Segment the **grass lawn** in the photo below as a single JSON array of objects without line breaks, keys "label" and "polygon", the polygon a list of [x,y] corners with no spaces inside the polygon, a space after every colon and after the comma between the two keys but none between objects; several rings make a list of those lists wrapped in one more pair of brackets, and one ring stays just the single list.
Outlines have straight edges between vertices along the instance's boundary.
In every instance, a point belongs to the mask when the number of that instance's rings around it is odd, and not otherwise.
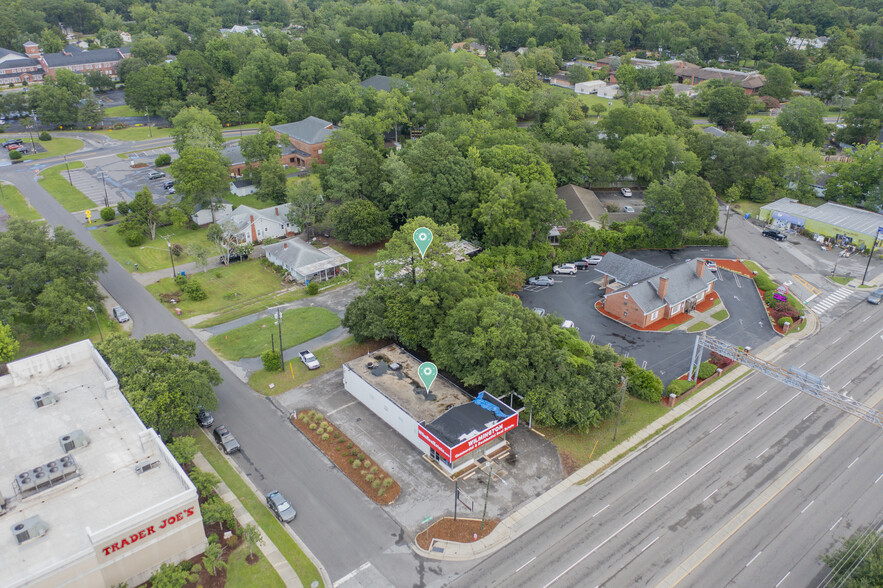
[{"label": "grass lawn", "polygon": [[[380,348],[384,344],[371,341],[359,344],[351,337],[338,343],[318,349],[311,350],[319,361],[322,367],[311,371],[297,358],[287,362],[283,371],[277,372],[268,372],[261,369],[250,376],[249,385],[259,393],[269,396],[275,395],[297,387],[316,377],[339,368],[342,364]],[[273,389],[269,388],[269,384],[274,384]]]},{"label": "grass lawn", "polygon": [[[39,173],[42,178],[38,183],[45,189],[69,212],[77,212],[98,207],[95,203],[71,184],[69,178],[65,176],[67,170],[65,164],[61,164],[44,169]],[[84,164],[79,161],[68,162],[69,169],[76,169],[83,168]]]},{"label": "grass lawn", "polygon": [[[75,152],[83,147],[83,142],[78,139],[66,137],[53,137],[52,141],[34,141],[38,144],[45,148],[46,152],[27,155],[23,156],[23,160],[30,160],[46,158],[58,156]],[[25,144],[29,145],[29,141]]]},{"label": "grass lawn", "polygon": [[128,105],[122,105],[120,106],[110,107],[104,109],[105,117],[139,117],[144,115],[144,112],[137,111]]},{"label": "grass lawn", "polygon": [[195,325],[195,328],[206,328],[222,324],[264,310],[301,299],[307,296],[305,289],[298,289],[279,292],[277,292],[254,299],[250,302],[240,305],[232,305],[228,303],[222,312]]},{"label": "grass lawn", "polygon": [[729,317],[729,313],[724,309],[724,310],[719,311],[711,315],[711,318],[720,321],[727,319]]},{"label": "grass lawn", "polygon": [[744,216],[745,212],[750,213],[752,218],[758,218],[760,208],[763,204],[748,200],[740,200],[733,203],[731,207],[731,214],[738,213]]},{"label": "grass lawn", "polygon": [[195,261],[194,257],[189,254],[189,250],[195,245],[204,245],[213,248],[206,238],[207,228],[193,230],[171,227],[165,227],[158,229],[156,233],[157,237],[154,241],[147,241],[142,246],[134,247],[129,247],[114,226],[92,230],[92,236],[128,271],[133,272],[137,263],[139,272],[148,272],[171,267],[171,261],[166,243],[162,237],[168,235],[172,243],[180,243],[184,248],[184,252],[179,258],[175,258],[175,265]]},{"label": "grass lawn", "polygon": [[[585,433],[574,430],[564,430],[552,427],[536,427],[540,432],[555,445],[562,456],[569,456],[578,468],[583,466],[612,449],[617,444],[612,439],[617,416],[613,415],[599,426]],[[659,403],[646,402],[627,395],[624,403],[616,441],[621,442],[671,410]]]},{"label": "grass lawn", "polygon": [[[189,300],[186,295],[173,306],[182,310],[181,318],[185,318],[222,311],[231,307],[238,307],[253,302],[257,299],[276,292],[281,288],[279,275],[264,266],[256,259],[232,264],[226,267],[213,268],[205,272],[189,274],[190,279],[199,282],[209,296],[205,300],[197,301]],[[181,291],[180,287],[175,284],[170,276],[147,286],[148,291],[159,299],[159,294]]]},{"label": "grass lawn", "polygon": [[[201,453],[209,462],[223,481],[253,517],[268,539],[273,542],[294,569],[304,586],[310,586],[315,580],[320,587],[324,585],[317,568],[261,501],[219,452],[205,434],[197,432],[194,436]],[[262,586],[262,583],[251,583],[247,586]]]},{"label": "grass lawn", "polygon": [[38,220],[42,218],[38,212],[28,203],[15,186],[8,184],[2,184],[2,196],[0,196],[0,206],[13,218],[17,218],[25,220]]},{"label": "grass lawn", "polygon": [[829,279],[839,284],[844,285],[848,284],[852,279],[851,277],[841,276],[829,276]]},{"label": "grass lawn", "polygon": [[267,588],[284,588],[285,584],[273,567],[262,554],[258,552],[259,560],[253,565],[246,564],[245,559],[249,552],[244,544],[231,553],[227,563],[226,588],[250,588],[256,586]]},{"label": "grass lawn", "polygon": [[251,194],[244,196],[238,196],[231,193],[225,197],[233,205],[234,209],[243,206],[248,206],[260,210],[274,205],[271,202],[259,199],[255,194]]},{"label": "grass lawn", "polygon": [[658,330],[661,332],[666,332],[671,331],[679,327],[681,325],[677,324],[669,324]]},{"label": "grass lawn", "polygon": [[93,317],[90,312],[89,321],[84,325],[85,331],[74,333],[57,338],[43,337],[32,337],[25,335],[19,337],[20,348],[15,360],[89,338],[94,343],[100,343],[102,333],[105,338],[116,333],[123,332],[122,326],[117,322],[109,317],[106,313],[102,313],[103,307],[96,312],[102,329],[100,334]]},{"label": "grass lawn", "polygon": [[172,128],[161,128],[153,127],[149,128],[145,125],[142,125],[118,130],[106,129],[100,132],[112,138],[127,141],[143,141],[152,138],[163,138],[171,136]]},{"label": "grass lawn", "polygon": [[687,332],[695,332],[707,329],[711,326],[709,324],[703,321],[699,321],[686,329]]},{"label": "grass lawn", "polygon": [[[617,98],[612,100],[613,105],[609,107],[610,99],[598,97],[597,95],[577,94],[574,90],[555,86],[549,86],[552,92],[567,97],[575,97],[590,107],[595,104],[602,104],[609,109],[617,106],[622,105],[622,100]],[[598,118],[593,113],[589,115],[592,118]],[[602,113],[602,118],[605,113]]]},{"label": "grass lawn", "polygon": [[307,181],[312,182],[314,186],[317,190],[321,191],[321,186],[319,178],[317,174],[312,173],[306,176],[297,176],[287,177],[287,185],[292,186],[300,182]]},{"label": "grass lawn", "polygon": [[[247,357],[257,357],[265,350],[271,349],[271,334],[278,337],[278,328],[271,316],[213,337],[208,340],[208,344],[224,359],[237,360]],[[340,319],[333,313],[321,307],[307,307],[287,310],[283,314],[283,342],[286,348],[294,346],[319,336],[340,325]]]}]

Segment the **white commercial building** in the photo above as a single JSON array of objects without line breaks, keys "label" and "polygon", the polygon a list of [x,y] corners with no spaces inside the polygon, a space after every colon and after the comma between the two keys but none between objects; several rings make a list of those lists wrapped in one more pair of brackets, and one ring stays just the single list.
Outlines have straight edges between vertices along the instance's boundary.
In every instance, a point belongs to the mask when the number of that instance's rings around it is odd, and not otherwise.
[{"label": "white commercial building", "polygon": [[119,389],[119,382],[88,339],[7,364],[10,374],[0,377],[0,445],[3,449],[0,466],[0,516],[9,531],[0,532],[0,587],[59,587],[134,586],[144,582],[163,562],[176,563],[203,553],[206,543],[196,489],[154,431],[145,428]]},{"label": "white commercial building", "polygon": [[602,80],[592,80],[590,81],[575,83],[574,88],[575,92],[579,94],[593,94],[597,93],[599,89],[603,88],[608,84]]},{"label": "white commercial building", "polygon": [[420,361],[396,345],[389,346],[351,361],[343,366],[343,379],[346,390],[419,450],[449,477],[461,473],[488,457],[500,457],[508,451],[506,432],[517,427],[519,414],[503,402],[484,392],[474,399],[452,383],[440,376],[436,378],[427,393],[417,374]]}]

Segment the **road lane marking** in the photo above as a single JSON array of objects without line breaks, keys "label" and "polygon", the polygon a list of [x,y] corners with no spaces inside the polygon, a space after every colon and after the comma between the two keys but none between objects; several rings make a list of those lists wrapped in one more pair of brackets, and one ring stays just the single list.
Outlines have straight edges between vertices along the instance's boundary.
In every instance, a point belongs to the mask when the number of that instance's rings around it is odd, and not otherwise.
[{"label": "road lane marking", "polygon": [[802,420],[803,421],[804,421],[812,415],[814,411],[811,411],[810,413],[805,416]]},{"label": "road lane marking", "polygon": [[879,482],[882,477],[883,479],[883,474],[882,474],[875,480],[874,484],[876,485],[878,481]]},{"label": "road lane marking", "polygon": [[536,556],[535,556],[529,560],[521,566],[515,570],[515,573],[517,573],[536,559]]},{"label": "road lane marking", "polygon": [[358,568],[349,573],[333,583],[333,588],[336,588],[356,576],[359,572],[363,571],[371,566],[371,562],[366,562]]},{"label": "road lane marking", "polygon": [[835,343],[837,343],[842,337],[843,336],[839,337],[832,342],[832,344]]},{"label": "road lane marking", "polygon": [[566,569],[542,587],[547,588],[589,557],[636,521],[685,484],[734,446],[774,416],[792,401],[803,394],[801,391],[796,393],[763,419],[757,423],[700,467],[642,511]]},{"label": "road lane marking", "polygon": [[849,469],[860,459],[857,457],[849,464],[851,465],[847,466],[847,469]]},{"label": "road lane marking", "polygon": [[753,561],[754,561],[761,555],[762,551],[760,551],[747,563],[745,567],[746,567],[750,566]]},{"label": "road lane marking", "polygon": [[713,491],[707,496],[704,498],[702,502],[704,502],[713,496],[719,489],[719,488]]},{"label": "road lane marking", "polygon": [[881,331],[879,331],[873,335],[853,349],[852,351],[820,375],[820,376],[824,376],[835,368],[841,363],[847,359],[855,353],[871,340],[879,335]]},{"label": "road lane marking", "polygon": [[842,519],[843,517],[841,516],[829,529],[829,531],[832,531],[839,523]]},{"label": "road lane marking", "polygon": [[769,448],[769,447],[765,449],[756,456],[755,457],[754,459],[757,459],[761,457]]},{"label": "road lane marking", "polygon": [[643,548],[641,550],[642,553],[656,542],[660,537],[658,536],[654,539],[647,545]]},{"label": "road lane marking", "polygon": [[594,518],[609,507],[610,506],[609,504],[607,505],[593,515],[592,514],[592,518]]},{"label": "road lane marking", "polygon": [[662,469],[667,466],[670,462],[670,460],[668,461],[657,469],[656,471],[655,469],[655,473],[657,473]]},{"label": "road lane marking", "polygon": [[721,423],[715,427],[708,432],[711,433],[718,429],[724,423]]},{"label": "road lane marking", "polygon": [[800,514],[802,514],[811,507],[814,502],[814,500],[812,500],[809,504],[800,511]]},{"label": "road lane marking", "polygon": [[765,391],[755,398],[758,399],[765,395],[768,391],[769,390]]},{"label": "road lane marking", "polygon": [[785,580],[790,574],[790,570],[789,572],[787,572],[775,586],[774,588],[779,588],[779,587]]}]

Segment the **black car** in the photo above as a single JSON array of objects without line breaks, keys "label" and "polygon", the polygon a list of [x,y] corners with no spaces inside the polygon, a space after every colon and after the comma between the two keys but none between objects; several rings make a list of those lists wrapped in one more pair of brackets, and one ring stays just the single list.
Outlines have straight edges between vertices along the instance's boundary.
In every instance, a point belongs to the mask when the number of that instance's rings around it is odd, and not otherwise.
[{"label": "black car", "polygon": [[[229,263],[235,263],[233,262],[243,261],[248,259],[248,255],[236,253],[229,253]],[[225,256],[221,255],[219,258],[219,263],[223,264],[227,262],[225,262]]]},{"label": "black car", "polygon": [[787,239],[786,235],[776,230],[772,229],[767,229],[762,232],[762,235],[765,237],[771,238],[778,241],[783,241]]},{"label": "black car", "polygon": [[591,267],[587,261],[580,259],[582,260],[575,261],[571,263],[577,268],[577,270],[583,271],[587,270]]},{"label": "black car", "polygon": [[16,145],[22,145],[24,140],[20,139],[9,139],[11,140],[7,140],[2,143],[2,147],[8,148],[9,146]]},{"label": "black car", "polygon": [[197,421],[200,426],[204,428],[210,427],[214,421],[213,417],[210,412],[206,411],[204,408],[200,408],[196,416]]}]

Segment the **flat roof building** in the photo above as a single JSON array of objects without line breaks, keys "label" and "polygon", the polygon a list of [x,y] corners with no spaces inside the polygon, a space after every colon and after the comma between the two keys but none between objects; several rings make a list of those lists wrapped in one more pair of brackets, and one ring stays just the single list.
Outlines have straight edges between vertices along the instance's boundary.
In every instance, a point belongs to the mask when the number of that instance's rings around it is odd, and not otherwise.
[{"label": "flat roof building", "polygon": [[847,206],[831,202],[827,202],[818,207],[809,206],[788,198],[781,198],[760,208],[759,219],[782,228],[798,227],[835,240],[839,244],[872,247],[879,229],[883,228],[883,215],[867,210]]},{"label": "flat roof building", "polygon": [[501,452],[508,447],[505,433],[518,425],[518,413],[503,402],[484,392],[474,399],[461,389],[439,375],[427,392],[417,374],[420,361],[397,345],[390,345],[351,361],[343,366],[343,380],[347,391],[409,441],[442,471],[452,477],[463,473],[484,458]]},{"label": "flat roof building", "polygon": [[206,542],[196,489],[154,431],[146,429],[119,389],[119,382],[88,339],[7,364],[10,373],[0,378],[0,446],[4,447],[0,463],[0,514],[7,530],[0,529],[0,585],[7,587],[91,587],[143,583],[163,562],[176,563],[204,552]]}]

